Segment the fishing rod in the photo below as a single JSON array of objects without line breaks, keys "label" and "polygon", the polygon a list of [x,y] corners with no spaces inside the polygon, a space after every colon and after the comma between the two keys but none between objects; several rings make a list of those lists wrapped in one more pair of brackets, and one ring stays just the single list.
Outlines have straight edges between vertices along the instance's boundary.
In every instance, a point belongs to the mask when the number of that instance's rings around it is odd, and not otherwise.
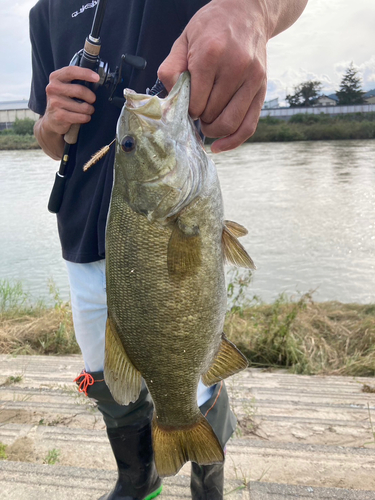
[{"label": "fishing rod", "polygon": [[[115,91],[122,78],[122,66],[124,63],[129,64],[135,68],[141,70],[145,68],[147,63],[142,57],[126,54],[121,56],[120,65],[116,67],[114,72],[111,72],[108,63],[101,60],[99,56],[101,47],[100,33],[106,7],[108,0],[98,0],[90,34],[86,38],[83,49],[76,53],[69,64],[90,69],[98,73],[100,77],[99,81],[94,84],[82,81],[80,83],[88,87],[95,92],[100,86],[104,86],[110,89],[109,101],[118,106],[122,106],[122,102],[117,102],[117,98],[113,96]],[[70,157],[70,149],[77,141],[80,128],[80,124],[73,124],[64,137],[64,150],[58,172],[56,172],[54,184],[50,196],[48,204],[48,210],[52,213],[59,213],[63,198],[66,180],[66,175]]]}]

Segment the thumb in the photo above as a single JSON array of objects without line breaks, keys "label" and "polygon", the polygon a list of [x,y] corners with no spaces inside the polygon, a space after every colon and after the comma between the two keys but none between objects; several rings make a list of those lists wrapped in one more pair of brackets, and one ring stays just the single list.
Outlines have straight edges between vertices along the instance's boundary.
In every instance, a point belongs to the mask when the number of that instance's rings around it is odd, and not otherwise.
[{"label": "thumb", "polygon": [[187,54],[187,50],[188,46],[185,33],[183,33],[174,43],[169,54],[160,66],[158,70],[158,77],[164,85],[168,92],[169,92],[177,81],[181,73],[188,69]]}]

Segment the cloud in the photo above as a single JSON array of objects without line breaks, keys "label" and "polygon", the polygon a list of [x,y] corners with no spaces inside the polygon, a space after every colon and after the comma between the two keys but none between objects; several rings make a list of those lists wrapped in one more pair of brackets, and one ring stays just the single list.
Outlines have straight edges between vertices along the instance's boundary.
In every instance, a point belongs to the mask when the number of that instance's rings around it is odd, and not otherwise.
[{"label": "cloud", "polygon": [[[287,92],[291,92],[294,86],[309,79],[322,81],[324,92],[332,92],[338,89],[343,74],[351,60],[356,64],[362,76],[364,90],[369,90],[375,87],[375,58],[373,51],[373,16],[374,0],[310,0],[300,19],[290,28],[269,42],[268,55],[269,77],[267,99],[278,97],[283,100]],[[0,100],[14,100],[28,97],[31,78],[31,51],[28,30],[28,17],[30,8],[35,4],[37,0],[18,0],[14,3],[7,0],[0,0],[1,14],[0,44],[3,49],[0,53],[0,64],[2,76],[0,83]]]},{"label": "cloud", "polygon": [[7,100],[16,100],[26,98],[29,96],[31,76],[31,48],[29,39],[28,20],[29,10],[36,2],[32,0],[22,0],[15,3],[1,0],[1,18],[0,45],[4,48],[0,53],[0,64],[2,76],[0,83],[0,101]]},{"label": "cloud", "polygon": [[330,76],[323,73],[319,74],[309,71],[304,68],[294,69],[296,68],[289,68],[281,74],[280,78],[269,78],[267,88],[267,93],[266,100],[270,100],[279,97],[280,105],[285,105],[285,96],[294,92],[294,88],[302,82],[311,81],[318,81],[322,83],[322,93],[327,94],[333,93],[335,90],[334,84]]},{"label": "cloud", "polygon": [[371,89],[368,87],[374,88],[375,76],[375,56],[373,55],[370,59],[359,65],[358,68],[361,74],[362,74],[363,83],[363,87],[366,91]]},{"label": "cloud", "polygon": [[12,13],[19,18],[22,18],[27,20],[28,21],[29,12],[31,8],[36,4],[35,0],[22,0],[15,3],[10,3],[9,7]]},{"label": "cloud", "polygon": [[292,91],[294,86],[306,80],[317,80],[322,82],[323,86],[322,92],[330,94],[338,90],[343,74],[352,60],[356,66],[363,80],[363,89],[367,91],[374,88],[375,76],[375,58],[372,45],[368,41],[373,39],[373,19],[369,12],[373,11],[373,0],[329,0],[310,0],[300,19],[290,28],[270,41],[268,49],[268,85],[267,100],[277,97],[282,101],[287,93]]}]

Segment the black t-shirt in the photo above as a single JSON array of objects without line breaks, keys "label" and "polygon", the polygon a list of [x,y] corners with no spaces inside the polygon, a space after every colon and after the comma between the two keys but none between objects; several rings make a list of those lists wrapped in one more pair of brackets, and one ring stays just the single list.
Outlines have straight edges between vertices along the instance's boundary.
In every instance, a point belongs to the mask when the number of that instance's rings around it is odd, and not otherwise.
[{"label": "black t-shirt", "polygon": [[[120,110],[108,102],[109,91],[102,87],[97,92],[94,115],[89,123],[81,126],[77,144],[72,146],[63,201],[57,218],[63,256],[67,260],[80,263],[94,262],[105,257],[105,229],[113,180],[114,146],[102,160],[84,173],[82,167],[91,156],[115,137],[116,125]],[[159,66],[168,54],[172,45],[196,11],[205,4],[208,0],[108,0],[100,35],[102,45],[99,57],[109,65],[112,71],[119,65],[122,54],[140,55],[147,60],[146,70],[137,70],[128,65],[124,66],[124,82],[117,88],[116,95],[121,96],[124,88],[130,88],[143,93],[155,83]],[[40,0],[30,11],[30,35],[32,46],[32,60],[33,74],[29,106],[35,112],[41,115],[45,114],[46,102],[45,89],[49,81],[49,74],[55,70],[68,65],[73,55],[83,47],[86,37],[90,32],[95,12],[96,0],[86,3],[81,0]],[[51,174],[51,188],[54,179]]]}]

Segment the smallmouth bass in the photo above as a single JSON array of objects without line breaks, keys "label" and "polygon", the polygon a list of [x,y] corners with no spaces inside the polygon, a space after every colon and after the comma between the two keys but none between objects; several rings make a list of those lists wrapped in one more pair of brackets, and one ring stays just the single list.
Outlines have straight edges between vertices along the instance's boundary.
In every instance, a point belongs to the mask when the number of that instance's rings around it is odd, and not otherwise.
[{"label": "smallmouth bass", "polygon": [[210,386],[247,367],[247,360],[222,333],[226,310],[225,261],[244,267],[253,268],[253,262],[236,238],[247,234],[245,227],[230,221],[224,221],[222,196],[215,166],[206,153],[188,112],[190,88],[190,74],[185,72],[165,99],[124,90],[126,101],[117,124],[114,182],[106,235],[106,260],[108,315],[106,334],[105,379],[116,401],[121,404],[129,404],[138,398],[143,377],[154,401],[153,440],[156,467],[161,476],[174,475],[189,459],[202,465],[224,461],[223,450],[211,427],[201,413],[197,404],[197,387],[201,377],[205,385]]}]

